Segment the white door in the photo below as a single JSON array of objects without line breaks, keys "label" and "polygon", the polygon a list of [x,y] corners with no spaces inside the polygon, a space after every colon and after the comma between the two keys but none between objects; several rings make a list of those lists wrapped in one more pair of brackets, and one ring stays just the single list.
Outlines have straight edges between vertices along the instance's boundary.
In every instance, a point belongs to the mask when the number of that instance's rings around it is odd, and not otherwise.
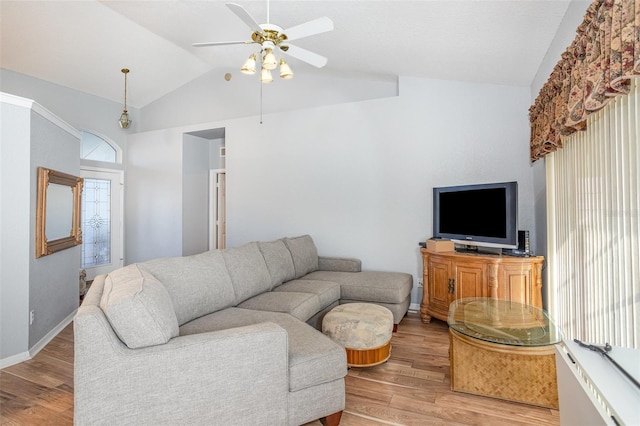
[{"label": "white door", "polygon": [[216,169],[210,171],[210,205],[209,226],[210,230],[209,241],[209,249],[224,249],[226,245],[226,175],[224,169]]},{"label": "white door", "polygon": [[118,171],[87,169],[81,168],[81,175],[84,179],[82,198],[82,210],[81,214],[82,234],[83,239],[81,268],[87,271],[86,281],[94,280],[96,275],[104,274],[123,266],[123,213],[122,204],[123,171]]}]

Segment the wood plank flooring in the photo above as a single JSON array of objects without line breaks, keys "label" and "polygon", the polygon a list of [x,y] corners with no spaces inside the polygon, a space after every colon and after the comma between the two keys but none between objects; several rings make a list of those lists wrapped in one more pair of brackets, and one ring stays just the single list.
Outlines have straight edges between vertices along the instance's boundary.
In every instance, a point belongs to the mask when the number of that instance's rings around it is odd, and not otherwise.
[{"label": "wood plank flooring", "polygon": [[[422,324],[417,313],[409,313],[393,336],[391,358],[387,363],[372,368],[351,368],[346,379],[346,407],[341,420],[341,426],[410,425],[560,425],[559,411],[450,391],[449,362],[448,358],[449,342],[447,324],[434,319],[431,324]],[[70,324],[38,354],[34,359],[0,370],[0,425],[73,425],[73,328]],[[305,426],[318,426],[321,422],[317,421]]]}]

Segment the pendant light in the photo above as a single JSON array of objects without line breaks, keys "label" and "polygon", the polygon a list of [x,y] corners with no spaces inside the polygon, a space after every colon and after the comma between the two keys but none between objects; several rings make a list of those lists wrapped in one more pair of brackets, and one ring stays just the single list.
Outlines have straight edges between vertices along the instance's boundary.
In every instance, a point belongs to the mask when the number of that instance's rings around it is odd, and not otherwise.
[{"label": "pendant light", "polygon": [[129,128],[132,121],[129,119],[126,100],[127,100],[127,74],[131,71],[124,67],[121,71],[124,75],[124,108],[122,113],[118,121],[121,128],[125,129]]}]

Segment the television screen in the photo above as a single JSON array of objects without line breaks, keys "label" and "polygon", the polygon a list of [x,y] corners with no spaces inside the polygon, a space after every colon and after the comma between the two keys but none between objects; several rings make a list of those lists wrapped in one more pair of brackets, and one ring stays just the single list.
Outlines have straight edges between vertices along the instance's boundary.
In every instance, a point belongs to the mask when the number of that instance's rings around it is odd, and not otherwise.
[{"label": "television screen", "polygon": [[462,244],[492,247],[517,248],[517,182],[498,183],[433,188],[433,213],[434,237],[450,239]]}]

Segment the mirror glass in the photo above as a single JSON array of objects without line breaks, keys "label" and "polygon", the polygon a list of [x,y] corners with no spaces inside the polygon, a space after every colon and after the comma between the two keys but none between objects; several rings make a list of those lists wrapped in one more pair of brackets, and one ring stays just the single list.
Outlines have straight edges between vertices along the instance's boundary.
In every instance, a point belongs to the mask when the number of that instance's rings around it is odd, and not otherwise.
[{"label": "mirror glass", "polygon": [[73,206],[73,189],[67,186],[53,183],[50,183],[47,189],[46,208],[46,237],[49,241],[71,236],[72,230]]}]

